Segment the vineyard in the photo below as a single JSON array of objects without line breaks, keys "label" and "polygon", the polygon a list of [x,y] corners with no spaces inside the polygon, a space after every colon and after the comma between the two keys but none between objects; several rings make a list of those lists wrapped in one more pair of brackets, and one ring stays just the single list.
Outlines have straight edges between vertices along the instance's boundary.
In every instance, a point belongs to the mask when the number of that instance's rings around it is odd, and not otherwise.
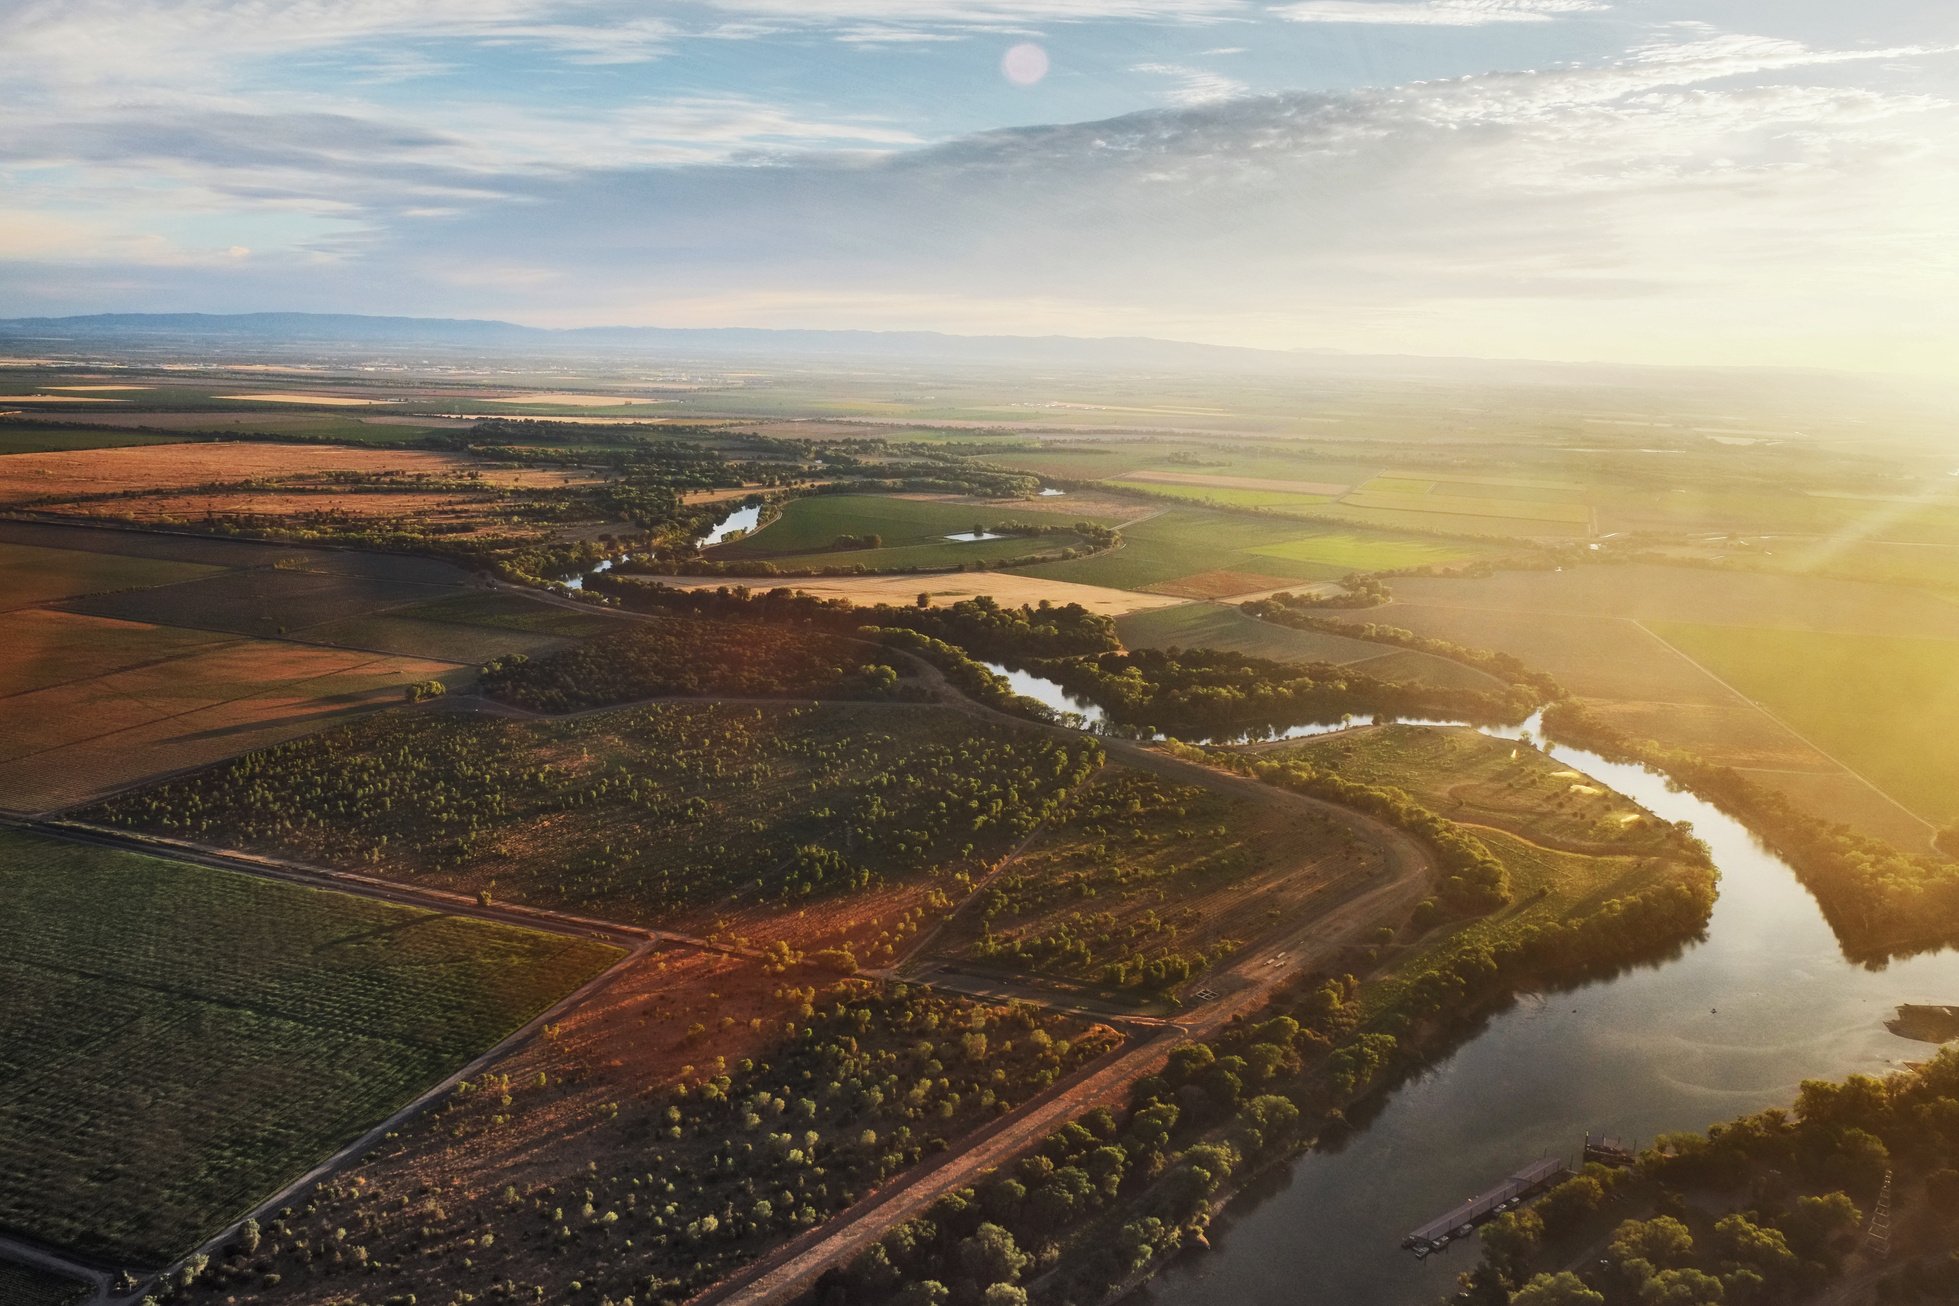
[{"label": "vineyard", "polygon": [[1290,917],[1314,891],[1361,864],[1360,853],[1343,834],[1313,818],[1272,810],[1128,769],[1110,768],[1071,801],[1065,814],[1039,836],[982,894],[970,921],[962,919],[950,947],[964,958],[1151,995],[1171,990]]},{"label": "vineyard", "polygon": [[617,951],[598,944],[428,913],[140,856],[5,833],[0,840],[0,1086],[0,1225],[86,1254],[160,1264],[384,1116],[610,964]]},{"label": "vineyard", "polygon": [[666,704],[549,723],[448,715],[384,717],[280,746],[101,805],[90,818],[171,835],[639,922],[667,921],[691,906],[789,902],[850,891],[932,870],[959,870],[998,855],[1029,831],[1100,762],[1100,747],[1090,740],[1051,737],[923,706],[761,706]]}]

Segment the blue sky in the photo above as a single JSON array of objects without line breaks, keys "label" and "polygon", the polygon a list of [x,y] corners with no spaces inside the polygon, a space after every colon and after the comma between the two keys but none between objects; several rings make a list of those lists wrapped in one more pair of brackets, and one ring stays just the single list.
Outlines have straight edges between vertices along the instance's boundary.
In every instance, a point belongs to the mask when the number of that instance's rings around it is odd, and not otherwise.
[{"label": "blue sky", "polygon": [[1959,6],[1935,0],[1145,0],[723,0],[685,5],[563,0],[0,0],[0,313],[286,309],[501,317],[542,324],[834,326],[1012,333],[1147,334],[1282,348],[1820,366],[1943,373],[1959,350],[1959,261],[1950,232],[1959,195]]}]

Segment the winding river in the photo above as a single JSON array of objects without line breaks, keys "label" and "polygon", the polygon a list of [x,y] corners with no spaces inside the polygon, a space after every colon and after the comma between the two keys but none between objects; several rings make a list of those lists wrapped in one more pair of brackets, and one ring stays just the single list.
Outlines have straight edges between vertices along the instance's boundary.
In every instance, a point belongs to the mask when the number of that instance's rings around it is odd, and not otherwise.
[{"label": "winding river", "polygon": [[[1398,1246],[1406,1233],[1539,1156],[1559,1155],[1575,1163],[1586,1131],[1644,1142],[1662,1132],[1693,1129],[1793,1100],[1802,1079],[1888,1072],[1932,1054],[1931,1046],[1894,1036],[1883,1025],[1901,1003],[1959,1003],[1959,950],[1925,954],[1874,971],[1846,960],[1818,907],[1790,868],[1736,820],[1649,769],[1554,745],[1550,754],[1672,821],[1685,822],[1709,847],[1722,877],[1706,936],[1670,957],[1572,990],[1527,995],[1497,1013],[1451,1052],[1389,1094],[1363,1126],[1334,1147],[1310,1152],[1253,1184],[1211,1230],[1212,1251],[1187,1254],[1131,1298],[1133,1306],[1431,1306],[1453,1292],[1455,1277],[1481,1254],[1477,1241],[1420,1262]],[[1052,681],[993,665],[1020,692],[1097,729],[1105,716]],[[1303,738],[1374,723],[1371,717],[1270,731],[1265,738]],[[1483,731],[1498,738],[1541,738],[1538,720]]]},{"label": "winding river", "polygon": [[[1575,1159],[1586,1130],[1642,1141],[1792,1101],[1801,1079],[1886,1072],[1931,1055],[1931,1046],[1893,1036],[1882,1024],[1901,1002],[1959,1002],[1959,951],[1928,954],[1873,971],[1847,962],[1815,903],[1788,867],[1733,818],[1645,769],[1557,745],[1551,754],[1673,821],[1686,821],[1711,848],[1722,886],[1705,938],[1675,957],[1573,990],[1528,996],[1498,1013],[1454,1051],[1393,1092],[1372,1119],[1337,1148],[1307,1153],[1242,1195],[1212,1231],[1213,1251],[1185,1256],[1132,1298],[1131,1302],[1210,1306],[1427,1306],[1445,1298],[1480,1253],[1477,1241],[1421,1262],[1398,1247],[1405,1233],[1542,1154]],[[1536,720],[1515,729],[1486,731],[1504,738],[1535,732]]]}]

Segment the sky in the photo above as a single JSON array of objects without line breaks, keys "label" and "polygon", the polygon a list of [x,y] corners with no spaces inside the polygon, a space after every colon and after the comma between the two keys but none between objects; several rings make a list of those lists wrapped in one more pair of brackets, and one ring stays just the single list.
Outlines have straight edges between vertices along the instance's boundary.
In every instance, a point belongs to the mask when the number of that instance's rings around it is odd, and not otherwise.
[{"label": "sky", "polygon": [[1959,5],[1943,0],[1094,0],[0,0],[0,317],[91,312],[296,310],[496,318],[541,325],[830,327],[1014,334],[1145,335],[1277,349],[1835,368],[1950,377],[1959,347]]}]

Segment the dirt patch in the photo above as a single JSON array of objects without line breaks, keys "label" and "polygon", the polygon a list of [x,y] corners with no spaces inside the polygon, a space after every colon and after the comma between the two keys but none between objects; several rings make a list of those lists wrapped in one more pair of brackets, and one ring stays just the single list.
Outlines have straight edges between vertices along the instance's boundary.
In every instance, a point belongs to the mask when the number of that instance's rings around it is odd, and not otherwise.
[{"label": "dirt patch", "polygon": [[1078,603],[1090,611],[1112,616],[1183,603],[1182,598],[1133,592],[1003,572],[968,572],[943,574],[805,578],[737,577],[663,577],[654,582],[692,590],[744,585],[763,590],[785,585],[826,599],[843,599],[859,605],[913,605],[921,593],[928,595],[932,606],[944,606],[986,594],[1007,607],[1046,601],[1059,605]]}]

